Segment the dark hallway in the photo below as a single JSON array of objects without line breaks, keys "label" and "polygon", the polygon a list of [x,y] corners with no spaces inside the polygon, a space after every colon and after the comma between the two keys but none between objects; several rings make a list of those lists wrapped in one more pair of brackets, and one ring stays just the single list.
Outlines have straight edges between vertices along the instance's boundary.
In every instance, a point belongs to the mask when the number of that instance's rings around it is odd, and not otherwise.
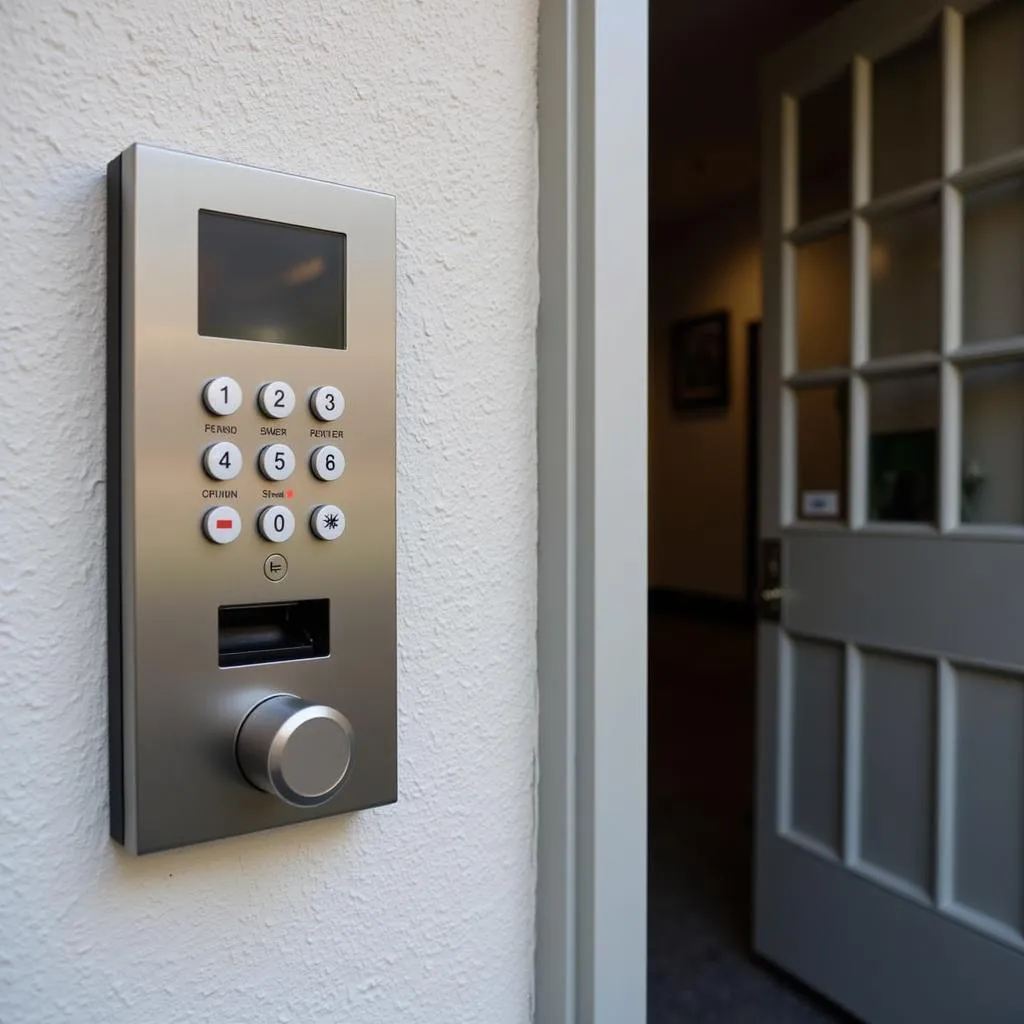
[{"label": "dark hallway", "polygon": [[672,610],[652,608],[649,629],[650,793],[648,1021],[652,1024],[838,1024],[851,1019],[753,957],[750,950],[755,698],[755,635],[753,626],[695,620]]}]

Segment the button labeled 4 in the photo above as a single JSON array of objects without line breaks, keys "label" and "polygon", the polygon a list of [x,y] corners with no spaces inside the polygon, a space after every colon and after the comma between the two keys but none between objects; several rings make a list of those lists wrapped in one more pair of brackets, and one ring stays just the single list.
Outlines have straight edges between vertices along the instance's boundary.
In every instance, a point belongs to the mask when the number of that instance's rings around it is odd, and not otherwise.
[{"label": "button labeled 4", "polygon": [[203,456],[203,466],[206,473],[213,479],[223,481],[235,478],[242,469],[242,457],[240,449],[234,444],[230,442],[218,442],[207,447]]}]

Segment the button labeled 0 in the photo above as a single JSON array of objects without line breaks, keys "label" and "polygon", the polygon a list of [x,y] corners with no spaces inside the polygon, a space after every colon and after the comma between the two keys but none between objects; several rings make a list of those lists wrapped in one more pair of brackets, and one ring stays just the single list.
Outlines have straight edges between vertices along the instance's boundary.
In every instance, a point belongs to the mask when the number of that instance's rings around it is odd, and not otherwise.
[{"label": "button labeled 0", "polygon": [[261,535],[265,540],[273,542],[283,542],[288,540],[294,532],[295,520],[293,513],[288,507],[281,505],[275,505],[264,508],[260,513],[258,520],[258,529]]}]

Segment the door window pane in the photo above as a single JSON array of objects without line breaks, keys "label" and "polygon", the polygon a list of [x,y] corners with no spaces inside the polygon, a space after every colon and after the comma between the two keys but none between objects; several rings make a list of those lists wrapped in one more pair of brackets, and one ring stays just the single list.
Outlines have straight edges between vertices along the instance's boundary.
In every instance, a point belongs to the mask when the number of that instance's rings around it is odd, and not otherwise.
[{"label": "door window pane", "polygon": [[964,523],[1009,524],[1024,524],[1024,360],[965,368],[962,374],[963,415],[962,432],[961,516]]},{"label": "door window pane", "polygon": [[851,312],[851,247],[849,231],[845,231],[801,246],[796,251],[797,335],[797,366],[801,371],[849,364],[850,356]]},{"label": "door window pane", "polygon": [[988,159],[1024,145],[1024,47],[1024,2],[1020,0],[1002,0],[968,17],[965,23],[965,41],[964,158],[968,164]]},{"label": "door window pane", "polygon": [[801,99],[799,106],[799,220],[805,222],[851,207],[851,77],[848,69],[840,78]]},{"label": "door window pane", "polygon": [[829,387],[802,389],[795,392],[797,415],[797,490],[796,511],[799,519],[840,521],[846,516],[846,446],[847,388],[843,384]]},{"label": "door window pane", "polygon": [[916,43],[878,62],[874,67],[872,116],[873,124],[872,160],[873,168],[873,195],[877,197],[915,185],[939,176],[941,172],[941,89],[939,33],[934,29]]},{"label": "door window pane", "polygon": [[994,184],[967,194],[964,200],[963,302],[964,306],[963,339],[965,343],[1004,339],[1024,334],[1024,178],[1016,178]]},{"label": "door window pane", "polygon": [[869,383],[869,516],[872,521],[934,523],[936,519],[939,404],[938,373],[928,372],[917,374],[874,380]]},{"label": "door window pane", "polygon": [[870,358],[880,358],[924,351],[937,351],[940,342],[941,284],[941,228],[938,202],[929,204],[875,221],[872,225],[870,257]]}]

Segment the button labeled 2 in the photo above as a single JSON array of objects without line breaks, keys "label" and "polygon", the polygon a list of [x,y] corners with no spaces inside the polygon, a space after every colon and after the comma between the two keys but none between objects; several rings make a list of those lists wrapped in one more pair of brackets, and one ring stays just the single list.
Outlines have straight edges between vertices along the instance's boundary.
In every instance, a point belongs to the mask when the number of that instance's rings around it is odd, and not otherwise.
[{"label": "button labeled 2", "polygon": [[296,458],[291,448],[285,444],[275,443],[264,447],[259,454],[259,467],[262,474],[268,479],[275,481],[281,481],[287,479],[294,471],[296,464]]},{"label": "button labeled 2", "polygon": [[295,394],[290,385],[282,381],[272,381],[261,388],[258,395],[258,404],[261,411],[268,417],[278,419],[287,417],[294,411],[295,403]]},{"label": "button labeled 2", "polygon": [[272,542],[285,542],[292,536],[295,525],[295,519],[293,513],[287,506],[275,505],[266,508],[261,511],[258,521],[258,529],[263,538]]},{"label": "button labeled 2", "polygon": [[317,448],[312,452],[310,459],[311,472],[321,481],[332,481],[338,479],[345,470],[345,458],[340,449],[333,445],[325,445]]},{"label": "button labeled 2", "polygon": [[345,529],[346,522],[344,514],[337,506],[328,504],[319,506],[312,511],[310,522],[310,526],[313,533],[317,538],[326,541],[332,541],[341,536]]},{"label": "button labeled 2", "polygon": [[213,479],[223,481],[230,480],[236,477],[242,469],[242,457],[240,449],[234,444],[230,442],[218,442],[207,447],[203,455],[203,466],[206,473]]}]

